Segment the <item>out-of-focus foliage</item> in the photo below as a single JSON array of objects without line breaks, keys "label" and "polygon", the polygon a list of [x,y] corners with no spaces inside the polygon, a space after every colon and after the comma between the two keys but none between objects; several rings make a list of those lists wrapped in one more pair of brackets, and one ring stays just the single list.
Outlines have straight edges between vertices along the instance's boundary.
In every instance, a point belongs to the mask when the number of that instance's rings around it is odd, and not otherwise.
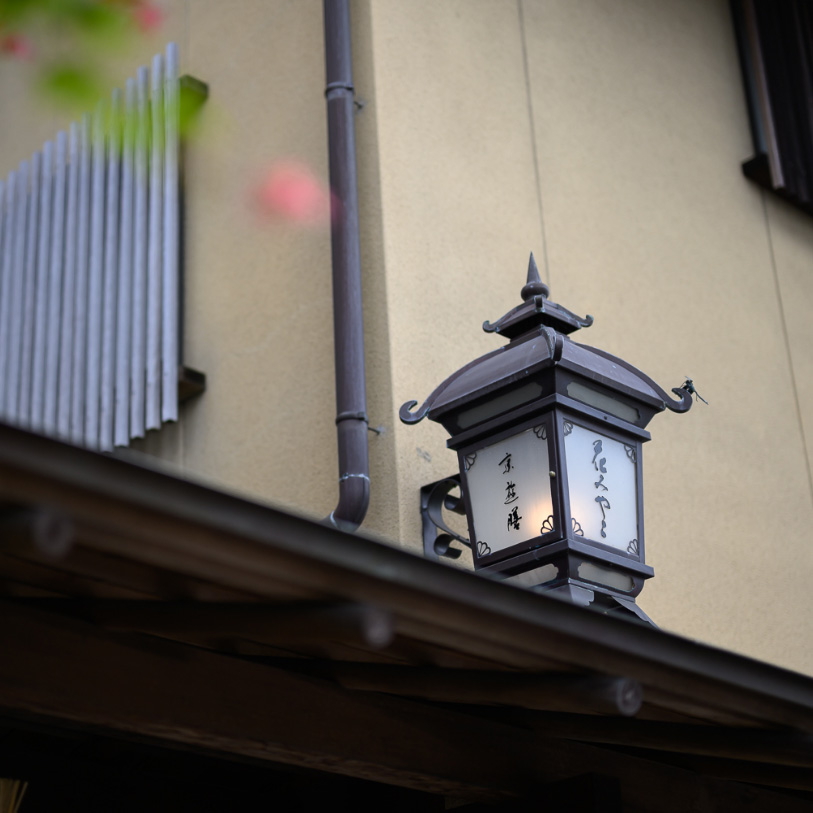
[{"label": "out-of-focus foliage", "polygon": [[148,0],[0,0],[0,55],[8,59],[18,59],[31,62],[35,70],[37,88],[51,101],[74,113],[87,108],[109,92],[104,64],[106,58],[119,52],[140,35],[149,33],[159,28],[163,18],[160,9]]},{"label": "out-of-focus foliage", "polygon": [[[159,0],[0,0],[0,72],[7,60],[20,61],[31,69],[34,87],[44,99],[72,117],[90,112],[99,113],[103,133],[116,133],[111,143],[121,145],[125,137],[129,140],[150,139],[150,134],[139,117],[126,115],[121,108],[111,104],[112,83],[107,68],[111,57],[115,60],[141,37],[157,32],[165,21]],[[295,157],[274,160],[264,172],[259,172],[260,182],[249,191],[250,204],[260,224],[291,227],[318,228],[343,216],[341,204],[315,170]],[[188,139],[196,135],[206,87],[188,80],[181,84],[175,112],[182,136]]]}]

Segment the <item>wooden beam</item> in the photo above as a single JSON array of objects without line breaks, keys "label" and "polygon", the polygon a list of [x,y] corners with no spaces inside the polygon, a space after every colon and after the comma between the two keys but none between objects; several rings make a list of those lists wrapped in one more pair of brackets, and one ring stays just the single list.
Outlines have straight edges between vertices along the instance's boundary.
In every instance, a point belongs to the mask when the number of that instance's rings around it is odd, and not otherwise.
[{"label": "wooden beam", "polygon": [[702,718],[720,711],[746,725],[783,726],[813,730],[813,681],[809,678],[654,629],[648,629],[540,595],[495,583],[320,524],[162,474],[0,425],[0,497],[19,504],[47,504],[71,517],[80,536],[75,545],[275,602],[281,584],[315,598],[345,599],[383,607],[417,631],[414,640],[447,646],[454,640],[462,653],[499,658],[504,666],[542,672],[554,658],[570,669],[624,675],[640,682],[650,699],[658,692],[658,705]]},{"label": "wooden beam", "polygon": [[803,800],[742,785],[709,780],[685,770],[591,746],[547,738],[519,727],[422,703],[346,690],[325,682],[143,636],[128,634],[117,636],[87,624],[3,601],[0,635],[0,715],[29,715],[45,723],[73,726],[181,746],[318,769],[467,799],[533,798],[544,793],[545,784],[575,777],[589,770],[617,778],[628,810],[650,810],[653,798],[662,812],[725,809],[797,813],[809,808]]},{"label": "wooden beam", "polygon": [[154,638],[101,631],[90,624],[3,601],[0,646],[0,713],[32,715],[55,722],[295,765],[458,795],[463,792],[479,797],[497,798],[525,793],[535,779],[526,756],[515,763],[501,759],[484,770],[476,766],[478,754],[486,754],[494,742],[512,750],[515,736],[531,744],[521,729],[447,714],[427,707],[350,692],[324,682]]},{"label": "wooden beam", "polygon": [[534,674],[511,672],[489,672],[470,670],[445,670],[369,664],[336,664],[326,669],[344,688],[410,696],[450,703],[498,706],[513,706],[535,710],[628,716],[633,716],[641,708],[642,690],[639,683],[625,678],[585,675]]},{"label": "wooden beam", "polygon": [[[769,788],[786,789],[813,793],[813,772],[789,766],[750,761],[746,762],[736,759],[728,759],[686,754],[664,754],[660,757],[669,764],[716,779],[745,783]],[[633,756],[649,757],[650,752],[634,747],[625,747],[622,752]]]},{"label": "wooden beam", "polygon": [[72,549],[75,534],[73,524],[65,513],[41,506],[31,507],[13,505],[4,507],[0,512],[0,533],[5,551],[19,551],[31,547],[50,557],[57,558],[65,555]]},{"label": "wooden beam", "polygon": [[667,752],[727,758],[748,762],[759,762],[813,769],[813,735],[790,730],[763,730],[680,724],[635,720],[605,720],[600,718],[571,715],[540,714],[536,715],[523,715],[522,720],[544,735],[571,740],[621,746],[633,744],[637,747]]},{"label": "wooden beam", "polygon": [[368,646],[375,649],[388,647],[394,637],[393,619],[390,613],[373,606],[349,602],[302,602],[284,605],[233,603],[138,601],[106,601],[94,600],[89,602],[59,602],[60,610],[83,617],[110,630],[143,632],[174,637],[205,634],[214,637],[242,637],[274,646],[331,641]]}]

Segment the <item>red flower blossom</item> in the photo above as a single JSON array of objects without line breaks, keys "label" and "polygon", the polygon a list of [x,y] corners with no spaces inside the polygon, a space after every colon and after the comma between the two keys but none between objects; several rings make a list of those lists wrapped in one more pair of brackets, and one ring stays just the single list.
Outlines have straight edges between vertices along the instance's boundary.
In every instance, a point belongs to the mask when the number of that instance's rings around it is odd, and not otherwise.
[{"label": "red flower blossom", "polygon": [[306,165],[296,161],[289,160],[279,162],[273,165],[256,191],[256,202],[261,214],[276,219],[304,225],[317,225],[327,221],[330,217],[331,209],[331,196],[325,186]]},{"label": "red flower blossom", "polygon": [[141,32],[147,34],[155,32],[162,24],[164,20],[164,12],[156,5],[145,0],[136,3],[133,13],[134,19]]},{"label": "red flower blossom", "polygon": [[8,34],[0,38],[0,52],[9,56],[20,59],[32,59],[34,52],[31,42],[26,38],[18,34]]}]

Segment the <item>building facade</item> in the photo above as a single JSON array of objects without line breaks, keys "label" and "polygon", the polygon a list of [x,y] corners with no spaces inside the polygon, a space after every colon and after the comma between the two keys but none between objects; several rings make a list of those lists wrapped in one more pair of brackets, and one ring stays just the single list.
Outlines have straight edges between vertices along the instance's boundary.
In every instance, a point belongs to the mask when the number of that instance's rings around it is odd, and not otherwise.
[{"label": "building facade", "polygon": [[[372,498],[362,531],[416,552],[422,551],[418,497],[420,486],[454,472],[457,464],[440,426],[403,427],[396,416],[403,401],[424,398],[445,376],[502,341],[479,330],[516,304],[531,250],[554,300],[596,321],[576,338],[631,361],[668,389],[691,377],[709,405],[698,404],[688,416],[656,418],[644,455],[648,560],[656,572],[638,602],[663,629],[813,675],[813,614],[807,590],[813,567],[810,455],[813,450],[813,364],[810,360],[813,226],[809,216],[743,177],[740,164],[754,154],[731,14],[727,1],[448,0],[444,2],[360,0],[351,5],[363,280]],[[255,210],[252,195],[274,162],[295,158],[327,178],[322,12],[319,2],[171,0],[160,35],[117,61],[122,80],[171,39],[179,44],[182,71],[208,83],[210,92],[198,133],[186,150],[184,199],[185,363],[207,374],[207,392],[183,404],[179,420],[137,443],[135,448],[191,478],[319,519],[331,513],[337,493],[329,227],[272,221]],[[0,74],[0,173],[10,170],[65,123],[33,104],[25,65],[8,63]]]}]

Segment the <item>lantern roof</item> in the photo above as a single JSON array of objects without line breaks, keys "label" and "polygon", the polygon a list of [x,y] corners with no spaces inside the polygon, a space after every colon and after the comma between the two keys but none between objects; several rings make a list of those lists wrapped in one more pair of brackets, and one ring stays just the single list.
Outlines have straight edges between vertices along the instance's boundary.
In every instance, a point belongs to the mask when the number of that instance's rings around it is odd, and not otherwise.
[{"label": "lantern roof", "polygon": [[510,311],[494,323],[485,321],[483,330],[506,336],[510,339],[508,344],[473,361],[454,373],[438,386],[417,411],[412,411],[418,402],[413,400],[403,404],[399,414],[403,423],[416,423],[426,416],[435,421],[465,404],[528,379],[547,368],[557,367],[570,371],[579,377],[618,392],[650,407],[653,413],[667,409],[677,412],[686,412],[693,401],[689,389],[673,388],[678,400],[672,398],[645,373],[625,361],[602,350],[574,342],[567,335],[593,323],[593,316],[580,317],[549,299],[549,287],[541,282],[534,257],[530,254],[527,281],[521,292],[523,303]]},{"label": "lantern roof", "polygon": [[541,281],[532,251],[530,255],[526,284],[521,290],[522,304],[511,310],[493,324],[488,321],[483,322],[483,330],[490,333],[494,332],[512,339],[524,334],[531,328],[540,325],[551,327],[563,334],[569,334],[584,327],[589,327],[593,322],[593,318],[590,314],[582,318],[557,303],[549,300],[549,287]]}]

